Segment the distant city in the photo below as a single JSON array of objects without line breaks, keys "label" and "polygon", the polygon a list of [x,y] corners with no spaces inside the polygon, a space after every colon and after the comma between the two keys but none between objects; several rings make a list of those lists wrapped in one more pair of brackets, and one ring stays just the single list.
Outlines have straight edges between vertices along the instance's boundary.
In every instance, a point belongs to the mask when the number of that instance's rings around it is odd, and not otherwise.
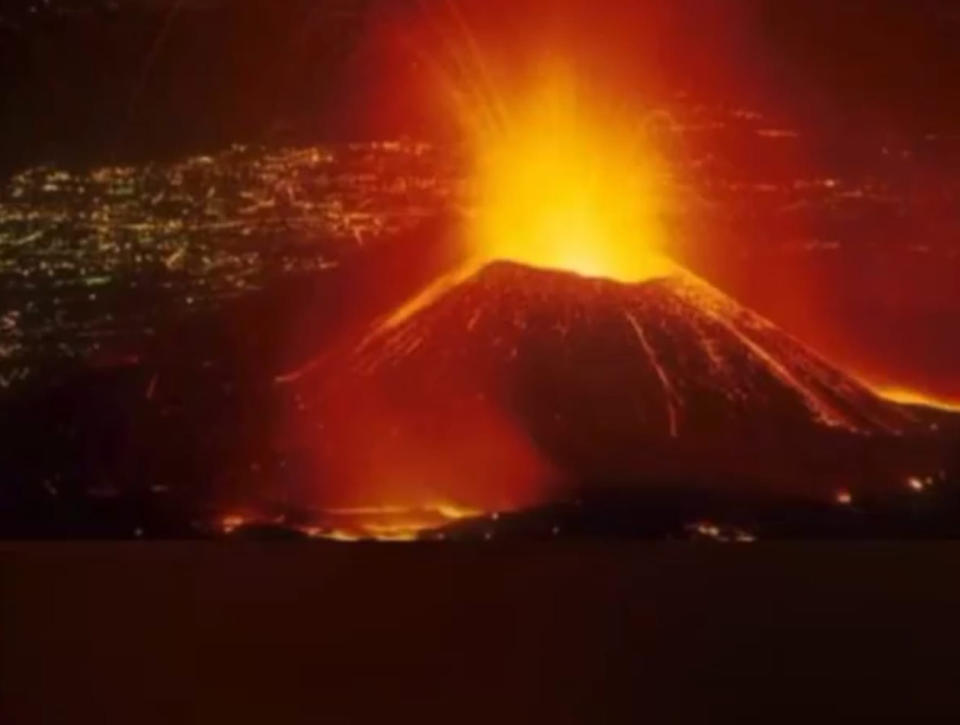
[{"label": "distant city", "polygon": [[335,264],[346,251],[403,230],[448,201],[452,184],[437,177],[442,165],[426,144],[399,141],[271,151],[237,146],[214,156],[197,156],[175,164],[106,167],[78,173],[48,165],[30,169],[11,177],[0,200],[0,287],[4,301],[0,316],[0,387],[8,388],[57,363],[96,357],[107,341],[135,342],[154,333],[158,316],[207,308],[267,284],[279,275],[311,272]]}]

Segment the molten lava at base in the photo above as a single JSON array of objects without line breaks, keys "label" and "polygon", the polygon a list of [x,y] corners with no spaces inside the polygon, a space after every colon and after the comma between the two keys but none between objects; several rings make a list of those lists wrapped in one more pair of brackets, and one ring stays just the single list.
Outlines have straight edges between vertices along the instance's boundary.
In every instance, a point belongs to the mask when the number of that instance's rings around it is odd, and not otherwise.
[{"label": "molten lava at base", "polygon": [[877,393],[888,400],[907,405],[914,405],[953,412],[960,412],[960,401],[942,398],[915,390],[903,387],[885,386],[876,386]]},{"label": "molten lava at base", "polygon": [[434,531],[467,519],[483,516],[487,512],[477,509],[470,509],[450,504],[438,503],[434,505],[417,508],[385,505],[338,509],[333,508],[320,511],[309,523],[291,524],[282,517],[267,518],[254,514],[229,514],[220,518],[218,532],[223,535],[230,535],[243,531],[245,527],[278,525],[286,527],[314,539],[347,542],[378,541],[383,542],[411,542],[419,540],[424,532]]}]

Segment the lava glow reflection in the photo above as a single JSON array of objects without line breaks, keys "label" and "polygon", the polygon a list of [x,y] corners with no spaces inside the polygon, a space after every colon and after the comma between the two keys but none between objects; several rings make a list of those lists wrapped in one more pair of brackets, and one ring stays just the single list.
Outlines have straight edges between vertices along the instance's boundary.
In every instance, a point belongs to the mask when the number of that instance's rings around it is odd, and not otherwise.
[{"label": "lava glow reflection", "polygon": [[901,387],[885,387],[878,389],[879,394],[886,399],[903,404],[923,406],[948,411],[960,412],[960,401],[948,400],[910,389]]},{"label": "lava glow reflection", "polygon": [[468,235],[480,261],[504,260],[574,272],[583,275],[634,281],[669,273],[671,266],[659,251],[664,236],[660,214],[665,183],[653,150],[645,148],[638,125],[599,111],[602,105],[582,96],[570,75],[556,69],[532,91],[506,105],[500,124],[473,126],[476,166],[473,180],[476,210]]},{"label": "lava glow reflection", "polygon": [[323,512],[324,524],[311,527],[304,531],[312,538],[349,542],[355,541],[407,542],[419,540],[423,532],[434,530],[461,520],[482,515],[483,511],[440,502],[435,504],[418,508],[409,508],[397,506],[366,507],[342,509],[329,509]]}]

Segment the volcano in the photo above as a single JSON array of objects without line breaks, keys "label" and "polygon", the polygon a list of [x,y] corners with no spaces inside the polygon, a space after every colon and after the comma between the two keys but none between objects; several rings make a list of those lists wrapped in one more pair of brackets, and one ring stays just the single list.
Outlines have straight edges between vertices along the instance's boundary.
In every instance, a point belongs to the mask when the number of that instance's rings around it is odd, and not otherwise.
[{"label": "volcano", "polygon": [[[837,369],[781,329],[683,269],[634,284],[505,262],[493,262],[476,271],[443,280],[348,344],[280,381],[293,390],[301,408],[316,412],[318,424],[301,428],[302,444],[317,448],[328,487],[363,460],[362,472],[342,489],[364,489],[363,477],[390,478],[399,466],[407,487],[412,477],[446,500],[467,498],[476,506],[520,505],[598,486],[716,488],[833,500],[839,490],[902,488],[904,477],[936,465],[930,454],[947,419],[938,411],[890,402]],[[522,451],[525,458],[517,500],[510,502],[509,466]],[[510,433],[491,437],[493,424]],[[496,503],[482,498],[496,488]]]}]

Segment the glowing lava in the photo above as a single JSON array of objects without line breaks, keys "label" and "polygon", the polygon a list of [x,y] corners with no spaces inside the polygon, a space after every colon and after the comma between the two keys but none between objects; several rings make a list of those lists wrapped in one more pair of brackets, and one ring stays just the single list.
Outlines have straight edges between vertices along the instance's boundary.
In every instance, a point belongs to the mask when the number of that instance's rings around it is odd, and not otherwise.
[{"label": "glowing lava", "polygon": [[327,525],[314,527],[306,532],[310,537],[340,541],[365,541],[402,542],[418,540],[423,532],[434,530],[458,521],[483,515],[483,511],[441,502],[421,508],[407,508],[399,506],[365,507],[350,509],[329,509],[323,512]]},{"label": "glowing lava", "polygon": [[877,390],[878,394],[887,399],[901,404],[914,405],[954,412],[960,412],[960,401],[942,399],[915,390],[899,387],[882,387]]},{"label": "glowing lava", "polygon": [[[307,525],[290,525],[290,528],[311,538],[345,542],[373,541],[386,542],[410,542],[419,540],[423,532],[436,530],[442,527],[460,521],[485,515],[483,510],[460,506],[442,501],[417,508],[385,505],[323,510],[316,515],[316,520]],[[272,518],[255,514],[232,514],[223,515],[217,523],[217,530],[224,535],[231,535],[247,526],[286,525],[282,517]]]},{"label": "glowing lava", "polygon": [[472,188],[476,208],[466,235],[479,263],[501,260],[571,272],[590,277],[606,277],[624,281],[637,281],[670,273],[674,269],[660,251],[664,236],[660,214],[665,183],[656,155],[644,145],[638,122],[630,123],[602,111],[603,104],[583,98],[569,74],[553,68],[548,77],[514,103],[506,104],[502,123],[472,125],[475,159]]}]

